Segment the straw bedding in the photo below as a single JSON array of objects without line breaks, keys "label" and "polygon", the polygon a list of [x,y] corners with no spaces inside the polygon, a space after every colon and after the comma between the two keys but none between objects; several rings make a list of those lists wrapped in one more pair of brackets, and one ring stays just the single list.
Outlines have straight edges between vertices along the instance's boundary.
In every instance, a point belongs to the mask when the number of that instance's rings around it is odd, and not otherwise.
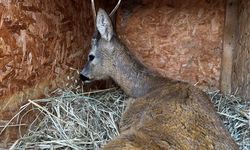
[{"label": "straw bedding", "polygon": [[[119,89],[112,88],[112,89],[103,90],[85,93],[79,93],[68,90],[63,90],[59,89],[53,92],[52,96],[43,99],[29,100],[30,101],[19,110],[22,111],[26,110],[29,105],[32,106],[30,111],[37,111],[38,116],[30,125],[28,132],[14,143],[10,149],[100,149],[102,145],[119,134],[118,125],[122,112],[125,108],[127,96]],[[218,112],[235,141],[240,145],[240,149],[245,150],[250,149],[250,135],[249,131],[250,119],[250,107],[249,103],[238,97],[232,96],[224,96],[217,91],[209,92],[208,93]],[[11,121],[2,129],[0,133],[7,128]]]}]

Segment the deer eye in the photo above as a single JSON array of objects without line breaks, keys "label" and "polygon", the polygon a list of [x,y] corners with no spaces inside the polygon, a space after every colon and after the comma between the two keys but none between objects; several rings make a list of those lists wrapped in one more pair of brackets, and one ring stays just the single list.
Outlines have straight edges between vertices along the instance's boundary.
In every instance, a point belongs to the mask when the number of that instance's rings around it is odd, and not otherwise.
[{"label": "deer eye", "polygon": [[94,55],[89,55],[89,61],[91,61],[96,57]]}]

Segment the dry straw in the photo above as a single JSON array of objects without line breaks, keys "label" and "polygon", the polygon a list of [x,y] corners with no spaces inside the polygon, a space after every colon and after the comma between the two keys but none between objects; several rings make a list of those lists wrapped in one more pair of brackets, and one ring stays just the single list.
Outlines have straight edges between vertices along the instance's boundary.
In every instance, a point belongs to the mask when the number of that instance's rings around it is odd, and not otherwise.
[{"label": "dry straw", "polygon": [[[57,96],[50,97],[45,99],[29,100],[29,102],[21,108],[19,113],[15,117],[19,116],[24,109],[28,108],[29,104],[33,106],[30,111],[38,111],[38,116],[30,126],[29,131],[12,145],[11,149],[100,149],[102,145],[119,134],[118,125],[123,110],[124,110],[127,97],[122,91],[113,88],[111,89],[97,91],[90,93],[78,93],[70,91],[61,90],[59,89],[54,92]],[[235,96],[224,96],[217,91],[213,92],[208,92],[217,110],[231,134],[231,135],[240,146],[240,149],[245,150],[250,149],[250,135],[249,131],[250,119],[250,107],[249,103]],[[11,123],[12,119],[2,130],[2,133]]]},{"label": "dry straw", "polygon": [[29,101],[25,108],[29,105],[33,105],[33,111],[39,111],[39,120],[37,117],[31,125],[28,132],[10,147],[13,149],[98,149],[109,140],[118,135],[119,133],[117,123],[120,119],[121,113],[125,107],[123,103],[127,96],[122,91],[113,89],[103,90],[85,93],[75,93],[71,91],[64,91],[59,89],[55,92],[57,96],[44,99],[30,100]]},{"label": "dry straw", "polygon": [[216,91],[212,92],[208,92],[208,93],[211,97],[211,99],[213,102],[216,108],[218,113],[221,117],[224,123],[224,124],[229,131],[231,135],[234,139],[239,145],[241,150],[249,150],[250,148],[250,101],[246,101],[239,97],[237,97],[233,95],[229,95],[225,96],[220,93],[218,92],[220,91]]}]

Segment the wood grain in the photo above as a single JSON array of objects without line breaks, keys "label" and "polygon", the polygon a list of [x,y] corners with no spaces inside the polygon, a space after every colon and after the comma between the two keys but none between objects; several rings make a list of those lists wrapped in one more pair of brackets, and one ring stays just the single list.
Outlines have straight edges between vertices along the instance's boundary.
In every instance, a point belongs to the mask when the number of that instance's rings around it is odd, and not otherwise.
[{"label": "wood grain", "polygon": [[232,92],[236,93],[243,97],[246,100],[250,101],[250,14],[250,1],[246,0],[240,0],[239,9],[239,22],[238,26],[239,34],[239,39],[237,42],[236,50],[233,55],[233,61],[232,80]]},{"label": "wood grain", "polygon": [[225,94],[231,93],[232,89],[231,85],[232,83],[232,71],[233,59],[233,55],[236,50],[237,37],[238,31],[238,0],[228,0],[226,6],[226,13],[225,20],[224,35],[223,48],[222,61],[221,65],[222,65],[220,84],[220,88]]}]

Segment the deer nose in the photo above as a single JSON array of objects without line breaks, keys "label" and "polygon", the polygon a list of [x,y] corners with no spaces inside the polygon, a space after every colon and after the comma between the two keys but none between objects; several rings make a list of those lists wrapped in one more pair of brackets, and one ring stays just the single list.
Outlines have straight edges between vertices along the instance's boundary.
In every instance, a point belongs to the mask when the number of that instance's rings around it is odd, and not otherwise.
[{"label": "deer nose", "polygon": [[82,81],[86,81],[90,80],[88,77],[82,74],[81,73],[79,77]]}]

